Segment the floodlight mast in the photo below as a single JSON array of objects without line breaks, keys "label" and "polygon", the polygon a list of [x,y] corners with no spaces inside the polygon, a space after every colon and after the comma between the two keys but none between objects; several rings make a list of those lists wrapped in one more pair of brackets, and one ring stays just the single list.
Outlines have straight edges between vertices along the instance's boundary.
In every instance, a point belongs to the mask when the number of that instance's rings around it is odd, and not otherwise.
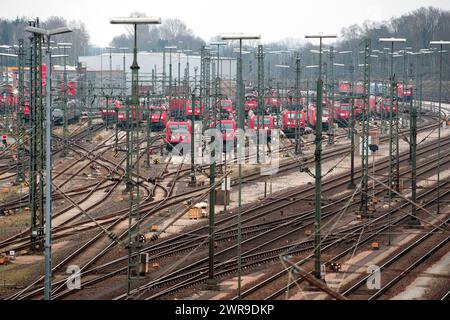
[{"label": "floodlight mast", "polygon": [[45,212],[45,251],[44,284],[44,300],[51,300],[51,280],[52,276],[51,257],[51,242],[52,198],[52,155],[51,144],[52,138],[51,134],[52,128],[51,113],[51,54],[50,39],[53,35],[57,35],[72,32],[72,30],[66,27],[49,30],[30,26],[25,28],[25,31],[35,34],[44,35],[47,41],[46,60],[46,64],[47,68],[46,73],[46,149],[46,196],[45,201],[46,205]]},{"label": "floodlight mast", "polygon": [[319,66],[318,64],[319,71],[317,83],[316,110],[316,122],[315,153],[315,212],[314,235],[314,248],[315,264],[314,271],[316,279],[321,279],[321,230],[320,232],[321,224],[321,173],[322,133],[322,92],[323,88],[322,73],[322,39],[333,39],[338,37],[335,35],[306,35],[306,39],[320,39],[319,50]]},{"label": "floodlight mast", "polygon": [[[238,111],[238,129],[241,129],[240,134],[243,135],[244,125],[244,114],[245,110],[243,102],[242,82],[242,40],[261,40],[261,35],[255,35],[239,33],[240,34],[225,34],[221,35],[221,40],[239,40],[239,52],[237,68],[237,87],[238,99],[237,103]],[[242,152],[242,138],[238,146],[238,210],[237,215],[238,221],[237,225],[238,233],[237,259],[238,269],[238,284],[237,293],[238,299],[241,299],[241,221],[242,199],[242,159],[243,161]]]},{"label": "floodlight mast", "polygon": [[450,45],[450,41],[445,41],[441,40],[439,41],[431,41],[429,45],[437,45],[441,47],[439,52],[440,56],[439,77],[439,94],[438,117],[438,154],[437,177],[437,214],[440,214],[440,178],[441,146],[441,125],[442,127],[441,119],[441,115],[442,109],[441,111],[442,99],[442,75],[443,71],[442,67],[442,63],[443,45]]},{"label": "floodlight mast", "polygon": [[[393,101],[395,80],[394,77],[394,43],[405,43],[407,39],[403,38],[395,38],[380,38],[378,42],[385,43],[391,43],[390,53],[391,57],[390,62],[390,99],[389,122],[390,122],[389,129],[389,186],[388,190],[389,198],[389,208],[390,210],[392,199],[393,175],[393,164],[392,160],[393,144],[393,111],[394,105]],[[395,134],[396,138],[395,142],[396,146],[396,152],[395,175],[394,180],[395,188],[398,193],[399,187],[399,148],[398,121],[398,104],[397,102],[396,119],[396,130]],[[391,217],[389,214],[389,222],[388,243],[390,246],[391,242],[390,221]]]},{"label": "floodlight mast", "polygon": [[[130,104],[127,100],[126,107],[126,118],[127,122],[126,131],[126,182],[126,188],[123,192],[128,192],[130,196],[128,234],[128,254],[127,277],[127,291],[126,296],[129,300],[131,292],[132,270],[132,260],[133,250],[136,250],[137,259],[139,259],[141,245],[140,240],[132,239],[132,230],[139,238],[140,226],[139,195],[139,161],[140,157],[138,147],[137,155],[135,163],[133,163],[133,148],[134,140],[139,141],[139,130],[133,130],[133,123],[139,121],[139,93],[138,89],[139,73],[140,68],[137,62],[137,25],[157,24],[161,24],[161,19],[154,17],[118,17],[109,19],[111,24],[130,24],[134,26],[134,37],[133,60],[131,67],[132,73],[132,96],[131,103],[133,107],[130,120]],[[132,170],[136,167],[137,182],[136,199],[136,206],[134,206],[134,199],[132,177]],[[134,211],[136,218],[136,222],[132,227],[132,217]],[[139,271],[137,271],[137,279],[139,279]]]}]

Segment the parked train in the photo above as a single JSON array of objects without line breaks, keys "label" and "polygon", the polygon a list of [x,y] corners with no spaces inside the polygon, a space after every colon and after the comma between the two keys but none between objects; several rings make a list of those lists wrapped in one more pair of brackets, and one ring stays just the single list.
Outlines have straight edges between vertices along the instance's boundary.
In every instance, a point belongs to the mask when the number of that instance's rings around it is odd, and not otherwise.
[{"label": "parked train", "polygon": [[169,97],[169,116],[172,118],[179,119],[183,119],[186,115],[186,99],[182,98],[174,98],[170,99]]},{"label": "parked train", "polygon": [[[81,112],[76,100],[70,100],[67,102],[66,115],[67,119],[67,123],[74,123],[78,121],[81,115]],[[64,107],[60,103],[57,107],[52,110],[52,119],[54,124],[56,125],[60,125],[64,124]]]},{"label": "parked train", "polygon": [[[195,120],[199,120],[204,113],[205,112],[205,108],[203,103],[202,103],[198,100],[195,101],[194,112],[194,118]],[[192,105],[192,101],[191,100],[187,100],[185,103],[185,115],[190,119],[192,115],[193,111]]]},{"label": "parked train", "polygon": [[253,110],[255,113],[258,106],[256,94],[247,94],[245,97],[245,110],[246,116],[250,110]]},{"label": "parked train", "polygon": [[166,138],[165,136],[166,149],[170,152],[173,148],[182,143],[191,143],[191,123],[188,121],[168,121],[166,127]]},{"label": "parked train", "polygon": [[[139,125],[142,121],[142,111],[143,111],[142,107],[134,106],[129,106],[129,108],[128,115],[134,125]],[[119,104],[116,106],[117,112],[117,125],[120,127],[126,127],[128,121],[127,120],[127,113],[126,106]]]},{"label": "parked train", "polygon": [[305,111],[301,110],[285,110],[283,113],[283,131],[287,137],[294,137],[296,126],[299,130],[299,132],[302,136],[306,128],[306,116]]},{"label": "parked train", "polygon": [[114,123],[116,120],[117,115],[117,111],[116,108],[120,108],[122,106],[120,101],[116,99],[108,99],[108,101],[107,102],[106,99],[101,101],[101,105],[100,110],[102,118],[104,122]]},{"label": "parked train", "polygon": [[[340,101],[335,107],[335,117],[339,126],[342,127],[347,127],[350,122],[351,113],[352,109],[352,98],[348,97],[343,97]],[[354,111],[353,116],[354,114],[355,119],[360,119],[362,112],[362,107],[360,103],[360,99],[353,99],[354,106],[353,104]]]},{"label": "parked train", "polygon": [[[318,120],[317,117],[317,109],[315,105],[310,105],[308,108],[308,123],[311,128],[315,129]],[[327,106],[323,107],[322,108],[322,120],[321,118],[322,126],[322,130],[325,131],[329,129],[329,122],[330,112]]]},{"label": "parked train", "polygon": [[165,128],[168,121],[167,112],[166,108],[163,106],[150,106],[150,116],[151,114],[149,121],[150,121],[152,130],[159,131],[163,130]]},{"label": "parked train", "polygon": [[232,119],[233,117],[233,105],[232,100],[224,99],[222,99],[221,102],[221,115],[223,119]]}]

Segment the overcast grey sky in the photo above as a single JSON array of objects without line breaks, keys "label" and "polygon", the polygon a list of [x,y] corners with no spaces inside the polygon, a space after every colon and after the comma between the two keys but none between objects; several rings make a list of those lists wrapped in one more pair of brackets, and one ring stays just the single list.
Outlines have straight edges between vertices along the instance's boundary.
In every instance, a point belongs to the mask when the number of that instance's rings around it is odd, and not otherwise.
[{"label": "overcast grey sky", "polygon": [[156,1],[146,0],[73,0],[69,1],[57,0],[16,0],[6,6],[2,5],[0,16],[11,18],[18,16],[37,17],[44,18],[54,15],[62,16],[69,20],[76,19],[84,22],[90,34],[92,43],[101,46],[107,46],[112,37],[125,31],[123,26],[114,26],[109,24],[109,17],[118,16],[127,16],[130,12],[137,11],[144,12],[148,15],[164,18],[178,18],[184,21],[196,34],[207,41],[213,36],[221,33],[234,32],[261,33],[263,43],[290,37],[302,38],[306,33],[320,32],[329,33],[339,33],[342,27],[355,23],[360,23],[368,19],[373,20],[383,20],[394,16],[398,16],[423,6],[433,6],[450,10],[450,0],[444,0],[329,0],[310,0],[306,1],[294,0],[276,0],[272,2],[264,0],[163,0]]}]

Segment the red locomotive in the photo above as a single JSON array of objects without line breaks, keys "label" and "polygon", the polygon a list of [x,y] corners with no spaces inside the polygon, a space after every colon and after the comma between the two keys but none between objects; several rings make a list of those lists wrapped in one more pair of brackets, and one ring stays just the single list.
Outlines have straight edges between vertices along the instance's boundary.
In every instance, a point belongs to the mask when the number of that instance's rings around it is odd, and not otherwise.
[{"label": "red locomotive", "polygon": [[221,112],[223,116],[227,118],[231,118],[231,117],[233,113],[233,105],[231,100],[223,100],[225,99],[221,100]]},{"label": "red locomotive", "polygon": [[[390,114],[391,106],[391,102],[390,98],[383,98],[381,106],[381,110],[383,110],[384,111],[386,115],[388,115]],[[397,101],[395,98],[393,104],[393,110],[392,108],[393,114],[396,114],[397,110]]]},{"label": "red locomotive", "polygon": [[108,99],[108,102],[106,99],[101,101],[101,106],[100,108],[101,114],[103,121],[109,121],[107,122],[115,121],[116,119],[116,108],[120,108],[121,104],[119,100],[116,100]]},{"label": "red locomotive", "polygon": [[[194,118],[197,120],[199,120],[202,114],[204,114],[205,109],[203,104],[198,100],[195,101],[194,114]],[[188,118],[190,118],[192,115],[192,102],[191,100],[187,100],[185,104],[185,113]]]},{"label": "red locomotive", "polygon": [[169,98],[167,99],[170,100],[169,109],[171,118],[172,117],[180,119],[184,117],[186,112],[186,100],[183,98],[175,98],[169,99]]},{"label": "red locomotive", "polygon": [[247,94],[245,98],[245,111],[247,115],[248,111],[253,110],[255,111],[256,110],[258,106],[257,102],[257,98],[256,95],[252,94]]},{"label": "red locomotive", "polygon": [[191,143],[191,126],[190,122],[186,121],[169,121],[166,126],[166,136],[165,140],[166,144],[166,149],[170,151],[177,145],[181,143]]},{"label": "red locomotive", "polygon": [[[224,146],[224,147],[228,148],[231,146],[236,145],[236,130],[237,128],[236,121],[227,119],[228,120],[222,120],[218,121],[216,128],[222,132],[222,139]],[[233,142],[233,144],[230,143]]]},{"label": "red locomotive", "polygon": [[[124,106],[120,104],[118,104],[116,108],[117,110],[117,125],[120,127],[125,127],[127,123],[127,117],[126,106]],[[141,121],[141,115],[142,111],[140,107],[134,106],[130,106],[129,109],[129,117],[135,125],[139,125]]]},{"label": "red locomotive", "polygon": [[[336,116],[338,123],[339,127],[344,127],[349,126],[352,107],[351,103],[352,99],[348,97],[344,97],[346,98],[342,98],[339,104],[335,106]],[[354,99],[354,115],[355,119],[359,119],[360,118],[362,113],[362,109],[359,102],[359,99]]]},{"label": "red locomotive", "polygon": [[289,137],[295,134],[295,128],[298,127],[300,135],[301,134],[303,134],[305,130],[306,124],[306,116],[304,111],[302,110],[287,110],[283,112],[283,130],[285,134]]},{"label": "red locomotive", "polygon": [[151,116],[149,122],[150,120],[152,130],[159,131],[163,130],[166,126],[168,120],[167,117],[167,113],[166,109],[162,106],[150,106],[150,112]]},{"label": "red locomotive", "polygon": [[[308,109],[308,121],[310,126],[315,129],[316,128],[317,118],[317,109],[315,105],[310,105]],[[329,121],[330,113],[327,107],[322,107],[322,129],[324,130],[328,130],[329,126]]]}]

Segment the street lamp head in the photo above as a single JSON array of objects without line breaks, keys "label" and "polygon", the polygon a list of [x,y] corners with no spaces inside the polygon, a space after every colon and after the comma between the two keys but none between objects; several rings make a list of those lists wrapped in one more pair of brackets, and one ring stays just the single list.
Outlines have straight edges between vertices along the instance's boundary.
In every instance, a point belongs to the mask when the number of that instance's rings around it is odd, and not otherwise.
[{"label": "street lamp head", "polygon": [[16,57],[19,55],[14,54],[0,53],[0,56],[12,57]]},{"label": "street lamp head", "polygon": [[177,46],[165,46],[164,49],[171,50],[177,49]]},{"label": "street lamp head", "polygon": [[310,35],[305,35],[305,38],[309,39],[316,38],[337,38],[337,35],[335,34],[326,35],[322,34],[314,34]]},{"label": "street lamp head", "polygon": [[222,46],[228,45],[228,43],[223,41],[217,41],[209,43],[209,45],[213,45]]},{"label": "street lamp head", "polygon": [[55,28],[57,29],[48,30],[47,33],[48,33],[47,36],[55,35],[59,34],[63,34],[72,32],[73,31],[69,28],[65,27]]},{"label": "street lamp head", "polygon": [[430,45],[449,45],[450,43],[450,41],[438,40],[440,41],[430,41]]},{"label": "street lamp head", "polygon": [[71,47],[72,45],[72,43],[58,43],[56,44],[60,47]]},{"label": "street lamp head", "polygon": [[343,67],[346,65],[339,63],[333,63],[334,66],[339,66]]},{"label": "street lamp head", "polygon": [[72,32],[72,30],[66,27],[62,27],[50,30],[34,27],[33,27],[30,26],[25,28],[25,31],[32,33],[37,34],[43,35],[48,37],[54,35],[67,33]]},{"label": "street lamp head", "polygon": [[127,47],[120,47],[119,50],[122,50],[125,51],[130,49]]},{"label": "street lamp head", "polygon": [[353,52],[349,50],[345,51],[341,51],[337,53],[341,54],[348,54]]},{"label": "street lamp head", "polygon": [[404,38],[396,38],[392,37],[390,38],[379,38],[379,42],[392,42],[405,43],[406,41],[406,39]]},{"label": "street lamp head", "polygon": [[275,67],[282,68],[290,68],[290,66],[286,65],[275,65]]},{"label": "street lamp head", "polygon": [[221,40],[257,40],[261,39],[261,37],[260,35],[248,34],[240,33],[237,33],[233,34],[225,34],[221,35]]},{"label": "street lamp head", "polygon": [[115,18],[110,18],[110,23],[113,24],[161,24],[161,18],[157,17],[113,17]]}]

